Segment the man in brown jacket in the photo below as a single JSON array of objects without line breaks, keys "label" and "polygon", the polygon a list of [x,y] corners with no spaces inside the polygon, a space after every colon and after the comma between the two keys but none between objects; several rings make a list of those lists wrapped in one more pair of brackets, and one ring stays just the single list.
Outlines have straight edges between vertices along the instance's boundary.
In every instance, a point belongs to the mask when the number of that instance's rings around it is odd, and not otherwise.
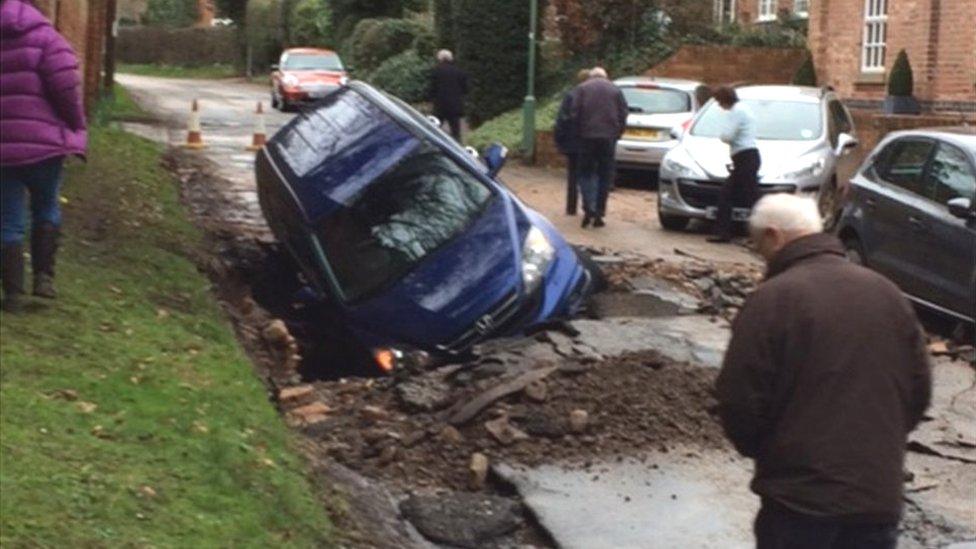
[{"label": "man in brown jacket", "polygon": [[749,299],[734,322],[732,338],[716,385],[720,414],[727,435],[740,453],[755,460],[755,475],[750,488],[763,499],[755,525],[758,549],[852,548],[865,549],[894,549],[902,506],[904,459],[907,435],[918,423],[931,398],[931,376],[924,340],[912,307],[893,284],[876,273],[848,262],[838,239],[824,233],[814,201],[792,195],[770,195],[756,205],[750,221],[753,240],[768,263],[766,279]]}]

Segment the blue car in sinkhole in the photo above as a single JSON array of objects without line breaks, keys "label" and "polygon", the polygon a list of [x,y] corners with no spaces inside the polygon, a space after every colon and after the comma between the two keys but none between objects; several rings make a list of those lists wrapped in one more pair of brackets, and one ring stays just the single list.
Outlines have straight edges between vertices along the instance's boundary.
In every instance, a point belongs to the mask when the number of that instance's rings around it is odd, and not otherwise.
[{"label": "blue car in sinkhole", "polygon": [[296,117],[273,136],[255,158],[260,205],[272,231],[296,261],[315,300],[336,311],[343,323],[373,356],[378,367],[390,373],[414,357],[462,356],[474,345],[488,338],[511,335],[574,315],[582,308],[597,275],[544,217],[527,206],[495,178],[505,160],[502,148],[494,145],[482,160],[463,148],[412,107],[361,82],[352,82]]}]

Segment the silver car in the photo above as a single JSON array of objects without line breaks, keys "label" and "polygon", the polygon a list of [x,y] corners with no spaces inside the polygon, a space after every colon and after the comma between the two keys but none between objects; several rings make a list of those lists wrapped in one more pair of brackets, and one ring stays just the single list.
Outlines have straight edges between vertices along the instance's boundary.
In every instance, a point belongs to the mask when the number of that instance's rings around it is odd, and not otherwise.
[{"label": "silver car", "polygon": [[698,81],[651,77],[625,77],[614,82],[623,93],[630,111],[625,132],[617,143],[615,157],[617,167],[623,169],[647,170],[656,171],[666,153],[679,142],[671,136],[671,128],[690,122],[700,106],[698,99],[700,95],[699,89],[705,87]]},{"label": "silver car", "polygon": [[[848,111],[832,91],[812,87],[763,85],[737,88],[738,98],[755,114],[757,125],[757,143],[761,158],[759,195],[780,192],[811,194],[820,200],[822,213],[830,214],[834,211],[833,198],[838,179],[856,170],[856,156],[851,151],[858,147],[853,121]],[[712,99],[698,113],[687,132],[675,127],[672,134],[680,137],[679,144],[666,154],[660,170],[658,213],[661,225],[668,230],[683,230],[691,219],[715,219],[720,191],[729,174],[730,157],[728,145],[720,141],[719,136],[726,123],[726,112]],[[733,220],[746,220],[752,204],[733,204]]]}]

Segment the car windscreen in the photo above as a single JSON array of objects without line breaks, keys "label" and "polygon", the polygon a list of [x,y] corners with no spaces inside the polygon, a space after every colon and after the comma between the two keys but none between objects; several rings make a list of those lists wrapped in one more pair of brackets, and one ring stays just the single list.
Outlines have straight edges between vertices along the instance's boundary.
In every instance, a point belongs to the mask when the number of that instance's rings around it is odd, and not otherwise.
[{"label": "car windscreen", "polygon": [[284,70],[294,71],[313,70],[338,71],[344,70],[341,62],[338,56],[334,54],[288,54],[283,61],[281,67]]},{"label": "car windscreen", "polygon": [[[820,103],[773,100],[742,99],[741,101],[753,114],[756,120],[757,138],[763,140],[813,140],[821,136],[823,124]],[[728,123],[727,112],[712,100],[705,108],[691,130],[691,135],[702,137],[719,137]]]},{"label": "car windscreen", "polygon": [[646,114],[657,114],[691,112],[691,95],[680,90],[645,88],[625,86],[621,88],[630,112]]},{"label": "car windscreen", "polygon": [[493,196],[489,188],[436,147],[426,143],[404,158],[360,193],[355,199],[344,205],[323,220],[316,230],[339,285],[347,300],[352,301],[368,296],[402,277],[427,256],[459,234],[480,215]]}]

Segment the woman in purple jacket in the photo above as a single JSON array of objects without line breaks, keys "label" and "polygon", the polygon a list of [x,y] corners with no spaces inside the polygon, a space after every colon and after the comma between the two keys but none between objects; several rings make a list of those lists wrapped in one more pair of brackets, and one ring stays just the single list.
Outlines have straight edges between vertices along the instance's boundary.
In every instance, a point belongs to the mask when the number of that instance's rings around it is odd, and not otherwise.
[{"label": "woman in purple jacket", "polygon": [[80,84],[78,59],[71,47],[44,16],[27,0],[0,0],[0,106],[0,200],[0,236],[2,240],[2,281],[5,310],[18,310],[24,290],[24,244],[28,198],[31,215],[31,257],[34,282],[33,294],[41,297],[54,298],[56,294],[53,282],[55,257],[61,220],[59,205],[59,188],[64,158],[72,155],[85,156],[87,136]]}]

